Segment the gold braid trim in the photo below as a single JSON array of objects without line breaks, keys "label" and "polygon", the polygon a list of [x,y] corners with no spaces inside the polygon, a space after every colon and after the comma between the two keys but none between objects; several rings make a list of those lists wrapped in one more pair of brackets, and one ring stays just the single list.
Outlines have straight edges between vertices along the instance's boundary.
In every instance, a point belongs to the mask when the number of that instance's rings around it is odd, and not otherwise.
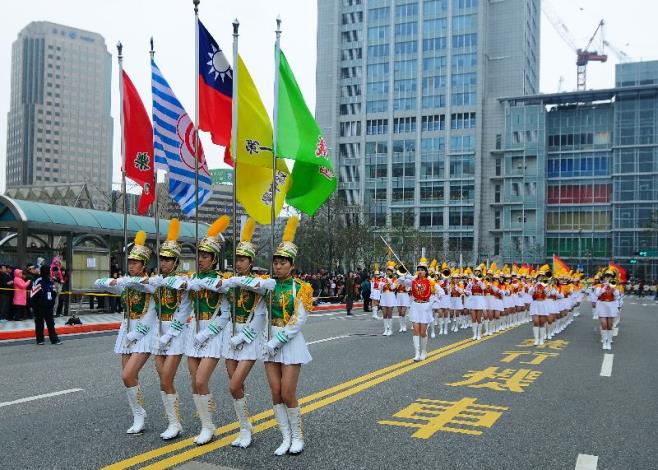
[{"label": "gold braid trim", "polygon": [[312,312],[314,308],[312,294],[313,296],[313,290],[310,284],[305,282],[299,281],[294,281],[300,284],[299,290],[297,293],[295,300],[295,311],[297,311],[298,303],[300,300],[303,305],[306,312]]}]

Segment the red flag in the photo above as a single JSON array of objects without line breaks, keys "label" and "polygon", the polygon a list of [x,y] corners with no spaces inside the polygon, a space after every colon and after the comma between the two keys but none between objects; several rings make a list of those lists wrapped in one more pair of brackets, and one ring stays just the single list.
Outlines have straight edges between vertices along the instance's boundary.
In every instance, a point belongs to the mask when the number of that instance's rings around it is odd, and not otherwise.
[{"label": "red flag", "polygon": [[125,71],[122,71],[124,94],[123,100],[124,124],[123,133],[125,156],[124,166],[127,177],[143,187],[138,206],[138,213],[144,215],[155,198],[155,183],[153,137],[153,128],[140,96]]},{"label": "red flag", "polygon": [[231,138],[233,72],[223,52],[199,19],[198,23],[199,35],[198,39],[199,47],[199,68],[198,72],[199,94],[199,129],[210,132],[212,142],[225,147],[224,162],[233,166],[229,150],[229,146]]}]

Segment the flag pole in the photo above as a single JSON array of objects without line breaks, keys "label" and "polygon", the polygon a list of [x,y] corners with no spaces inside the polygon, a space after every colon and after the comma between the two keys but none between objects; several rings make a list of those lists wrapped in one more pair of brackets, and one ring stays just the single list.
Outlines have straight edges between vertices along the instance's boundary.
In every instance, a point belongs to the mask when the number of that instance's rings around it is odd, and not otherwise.
[{"label": "flag pole", "polygon": [[[275,241],[275,222],[276,214],[275,210],[276,200],[276,178],[277,162],[276,153],[278,138],[277,140],[278,128],[278,104],[279,84],[280,74],[279,75],[280,57],[281,17],[277,16],[276,21],[277,27],[275,32],[276,36],[275,45],[275,69],[274,92],[273,114],[272,165],[272,180],[271,219],[271,238],[270,243],[272,256],[271,269],[272,277],[274,272],[273,260]],[[271,340],[271,322],[272,300],[272,294],[269,297],[267,340]]]},{"label": "flag pole", "polygon": [[199,61],[199,44],[198,7],[201,0],[193,0],[195,20],[195,107],[194,138],[195,172],[195,235],[196,259],[198,264],[199,222],[199,159],[198,161],[199,154],[198,150],[199,144],[198,126],[199,120]]},{"label": "flag pole", "polygon": [[[154,208],[154,217],[156,237],[156,272],[158,276],[161,274],[159,262],[160,240],[160,224],[158,194],[157,182],[158,176],[158,171],[154,167],[154,189],[155,193]],[[162,318],[161,320],[162,313],[161,309],[162,305],[162,301],[157,302],[158,308],[157,314],[158,318],[157,327],[157,345],[159,348],[159,340],[161,335],[162,325]],[[155,53],[153,36],[150,39],[150,49],[149,53],[151,62],[153,62]]]},{"label": "flag pole", "polygon": [[127,199],[126,186],[125,149],[124,126],[124,93],[123,70],[123,53],[122,55],[123,46],[120,40],[116,45],[118,53],[119,80],[120,86],[120,108],[121,144],[121,156],[122,160],[121,167],[122,176],[121,185],[121,191],[123,195],[123,233],[124,245],[123,268],[124,275],[127,275]]},{"label": "flag pole", "polygon": [[[237,227],[237,203],[238,161],[237,163],[238,147],[238,77],[239,63],[238,52],[239,22],[236,17],[232,23],[233,29],[233,40],[232,49],[233,61],[232,96],[231,157],[233,161],[233,180],[232,209],[233,221],[232,219],[233,246],[232,265],[233,275],[236,276],[236,249]],[[232,334],[236,335],[236,320],[235,315],[237,303],[236,295],[234,290],[231,308]]]},{"label": "flag pole", "polygon": [[[128,275],[127,227],[127,204],[126,181],[126,169],[124,123],[124,92],[123,69],[123,53],[122,55],[123,46],[120,40],[117,44],[119,73],[120,93],[120,111],[121,141],[121,155],[122,161],[121,165],[122,177],[121,181],[123,198],[123,237],[124,241],[123,268],[124,275]],[[126,309],[123,316],[126,320],[126,328],[129,332],[131,322],[129,313]]]},{"label": "flag pole", "polygon": [[[158,177],[157,169],[154,169],[154,189],[155,193],[154,208],[154,219],[156,235],[156,256],[159,256],[160,244],[160,227],[159,206],[157,186],[157,175]],[[150,39],[150,49],[149,53],[151,61],[153,61],[155,53],[154,46],[154,41],[152,36]],[[157,262],[156,267],[156,271],[159,276],[160,274],[160,269],[159,262]]]}]

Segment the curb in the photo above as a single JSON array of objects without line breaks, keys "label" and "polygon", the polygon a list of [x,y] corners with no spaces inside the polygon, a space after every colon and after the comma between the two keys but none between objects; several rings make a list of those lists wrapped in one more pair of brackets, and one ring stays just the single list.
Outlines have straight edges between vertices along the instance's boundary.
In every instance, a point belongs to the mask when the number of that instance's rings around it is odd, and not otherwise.
[{"label": "curb", "polygon": [[[112,322],[110,323],[97,323],[78,325],[62,325],[55,328],[58,336],[63,336],[95,332],[118,330],[120,326],[121,322]],[[0,341],[6,340],[29,339],[35,338],[35,333],[34,329],[20,329],[22,330],[4,331],[0,331]]]},{"label": "curb", "polygon": [[[110,322],[106,323],[96,323],[77,325],[62,325],[56,326],[56,331],[58,336],[63,336],[97,332],[117,330],[120,328],[121,322]],[[23,329],[19,330],[0,331],[0,341],[10,340],[29,339],[35,338],[35,333],[34,329]],[[314,307],[314,312],[339,311],[345,309],[345,304],[330,304],[328,305],[322,305]],[[354,303],[353,308],[357,308],[362,307],[362,303]]]}]

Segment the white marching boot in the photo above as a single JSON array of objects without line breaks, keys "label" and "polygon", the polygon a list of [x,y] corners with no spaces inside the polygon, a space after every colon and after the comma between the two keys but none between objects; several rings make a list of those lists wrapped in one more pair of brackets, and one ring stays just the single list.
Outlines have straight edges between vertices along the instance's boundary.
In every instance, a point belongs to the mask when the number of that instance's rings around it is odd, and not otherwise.
[{"label": "white marching boot", "polygon": [[214,406],[212,400],[212,394],[208,394],[206,395],[193,395],[197,411],[202,425],[200,433],[194,440],[194,444],[201,445],[206,444],[212,440],[215,431],[215,427],[212,418],[212,409]]},{"label": "white marching boot", "polygon": [[426,359],[427,357],[427,346],[428,338],[429,337],[425,336],[424,337],[420,337],[420,344],[421,350],[419,358],[422,361]]},{"label": "white marching boot", "polygon": [[546,328],[545,326],[543,327],[539,327],[539,344],[537,345],[544,345],[544,342],[546,338]]},{"label": "white marching boot", "polygon": [[413,359],[415,361],[419,361],[420,359],[420,337],[416,335],[413,336],[413,341],[415,353],[415,355]]},{"label": "white marching boot", "polygon": [[476,341],[478,333],[477,332],[477,327],[478,325],[474,322],[473,321],[471,326],[472,328],[473,335],[471,339]]},{"label": "white marching boot", "polygon": [[277,456],[281,456],[286,454],[290,448],[291,444],[291,434],[286,405],[282,403],[273,406],[274,414],[282,436],[282,442],[279,447],[275,450],[274,454]]},{"label": "white marching boot", "polygon": [[435,320],[429,323],[428,328],[430,331],[430,336],[431,338],[435,338],[436,336],[435,329],[435,325],[436,319],[433,319]]},{"label": "white marching boot", "polygon": [[540,328],[538,327],[533,326],[534,345],[536,346],[539,345],[539,341],[540,341],[539,337],[540,333]]},{"label": "white marching boot", "polygon": [[177,393],[172,394],[168,394],[164,391],[161,391],[161,395],[163,403],[168,420],[168,428],[159,436],[164,440],[168,440],[173,439],[180,435],[183,430],[180,420],[179,405],[179,398]]},{"label": "white marching boot", "polygon": [[146,412],[143,407],[143,396],[138,384],[137,386],[126,388],[128,401],[133,415],[133,425],[125,432],[128,434],[137,434],[143,432],[145,425]]},{"label": "white marching boot", "polygon": [[372,309],[372,319],[378,320],[381,319],[378,315],[378,306],[373,306]]},{"label": "white marching boot", "polygon": [[290,424],[291,434],[291,444],[288,453],[293,454],[298,454],[303,451],[304,445],[301,416],[299,407],[294,408],[287,408],[288,419]]},{"label": "white marching boot", "polygon": [[231,446],[235,447],[246,448],[251,444],[252,438],[252,425],[249,420],[246,398],[233,399],[235,412],[240,425],[239,437],[232,442]]}]

